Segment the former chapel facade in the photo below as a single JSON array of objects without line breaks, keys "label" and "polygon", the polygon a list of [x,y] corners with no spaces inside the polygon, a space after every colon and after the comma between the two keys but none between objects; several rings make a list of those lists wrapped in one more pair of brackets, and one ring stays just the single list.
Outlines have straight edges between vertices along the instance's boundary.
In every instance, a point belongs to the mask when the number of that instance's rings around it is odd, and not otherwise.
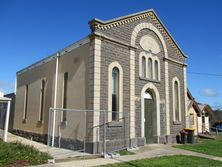
[{"label": "former chapel facade", "polygon": [[[107,149],[112,150],[112,147],[121,148],[123,142],[119,138],[121,131],[121,124],[119,118],[121,118],[124,112],[128,112],[127,127],[127,135],[129,140],[123,143],[132,146],[141,146],[145,144],[156,143],[169,143],[176,142],[176,136],[185,125],[186,99],[187,89],[186,70],[187,66],[185,63],[186,57],[166,28],[153,10],[148,10],[142,12],[106,21],[102,21],[98,19],[94,19],[89,22],[92,34],[80,41],[37,63],[22,70],[17,73],[17,91],[14,128],[17,132],[30,133],[37,135],[47,136],[48,124],[48,111],[50,107],[53,107],[56,99],[56,108],[71,108],[96,111],[104,110],[111,111],[107,119],[110,124],[107,128],[107,138],[111,138],[107,143]],[[99,112],[88,112],[87,115],[86,145],[88,152],[96,153],[102,151],[102,137],[103,129],[101,126],[103,115]],[[59,58],[57,100],[54,93],[55,83],[55,68]],[[65,119],[72,119],[73,122],[82,120],[74,118],[68,117]],[[64,94],[67,99],[64,106]],[[84,127],[80,122],[79,128]],[[64,83],[68,85],[64,90]]]}]

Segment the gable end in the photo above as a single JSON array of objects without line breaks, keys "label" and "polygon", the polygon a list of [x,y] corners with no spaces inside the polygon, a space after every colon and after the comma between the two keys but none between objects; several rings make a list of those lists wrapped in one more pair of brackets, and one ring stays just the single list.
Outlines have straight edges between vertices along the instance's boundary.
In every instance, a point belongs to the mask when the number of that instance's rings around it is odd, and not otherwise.
[{"label": "gable end", "polygon": [[125,16],[110,20],[106,21],[104,21],[97,19],[96,18],[90,21],[89,24],[92,31],[93,32],[97,30],[101,30],[104,31],[111,28],[126,24],[149,17],[154,23],[158,29],[159,29],[163,36],[166,40],[169,45],[174,49],[176,54],[178,55],[180,59],[184,60],[187,57],[183,52],[170,34],[166,28],[160,20],[154,11],[154,10],[150,9],[152,10],[148,10],[141,12]]}]

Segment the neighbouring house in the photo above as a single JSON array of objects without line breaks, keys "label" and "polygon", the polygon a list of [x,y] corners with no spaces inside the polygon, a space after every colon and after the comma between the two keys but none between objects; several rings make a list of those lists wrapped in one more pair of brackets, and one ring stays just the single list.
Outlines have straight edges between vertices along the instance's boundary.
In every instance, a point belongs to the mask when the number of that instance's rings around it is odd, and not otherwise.
[{"label": "neighbouring house", "polygon": [[10,94],[5,94],[4,97],[11,99],[10,110],[9,120],[8,131],[12,131],[13,129],[14,118],[15,106],[15,101],[16,97],[15,93],[8,93]]},{"label": "neighbouring house", "polygon": [[[186,71],[187,65],[185,64],[186,56],[175,41],[159,18],[153,10],[145,11],[105,21],[94,19],[89,22],[91,33],[85,38],[64,49],[17,72],[17,81],[16,102],[14,120],[14,129],[16,133],[26,136],[32,136],[45,143],[48,135],[49,124],[48,119],[50,107],[87,110],[86,121],[79,117],[75,117],[62,114],[60,118],[61,122],[67,122],[63,127],[69,135],[63,135],[62,140],[71,143],[75,143],[75,136],[77,132],[85,132],[84,136],[87,138],[85,145],[87,152],[96,153],[101,152],[104,145],[102,137],[105,129],[107,134],[106,142],[106,149],[110,151],[122,148],[123,143],[129,147],[141,146],[147,143],[172,143],[176,142],[176,136],[182,128],[186,127],[186,105],[187,86]],[[112,114],[108,114],[108,121],[111,122],[111,126],[103,126],[102,122],[103,118],[102,112],[97,111],[112,111]],[[122,112],[128,113],[128,117],[123,122],[127,122],[123,127],[122,123],[119,119]],[[122,134],[121,128],[125,128],[124,135],[127,136],[127,141],[123,141],[120,137]],[[83,136],[77,140],[85,140]],[[79,126],[75,126],[77,122]]]},{"label": "neighbouring house", "polygon": [[201,111],[201,117],[198,117],[198,133],[201,133],[210,132],[210,128],[213,126],[214,122],[214,114],[212,109],[209,105],[205,104],[201,104],[199,103],[198,105]]},{"label": "neighbouring house", "polygon": [[5,118],[7,106],[7,103],[5,103],[5,100],[8,100],[4,98],[4,93],[2,92],[0,92],[0,129],[4,129],[5,122]]},{"label": "neighbouring house", "polygon": [[201,117],[201,111],[197,103],[189,90],[187,90],[187,106],[186,123],[186,127],[189,128],[195,129],[194,130],[194,134],[195,136],[198,135],[199,130],[198,129],[199,125],[198,127],[198,117]]},{"label": "neighbouring house", "polygon": [[[13,98],[13,100],[11,95],[10,97],[6,95],[5,96],[3,92],[0,92],[0,129],[5,129],[6,111],[7,112],[8,103],[10,100],[10,104],[12,104],[15,104],[15,98]],[[9,119],[9,125],[8,130],[12,130],[13,128],[13,108],[11,108],[11,105],[10,106],[10,111],[12,111],[12,114],[10,114]]]}]

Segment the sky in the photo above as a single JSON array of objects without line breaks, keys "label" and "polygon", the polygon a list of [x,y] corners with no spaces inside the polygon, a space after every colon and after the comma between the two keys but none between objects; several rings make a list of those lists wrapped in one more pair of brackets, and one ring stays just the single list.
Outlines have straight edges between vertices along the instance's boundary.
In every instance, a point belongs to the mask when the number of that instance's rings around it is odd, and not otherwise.
[{"label": "sky", "polygon": [[214,108],[222,108],[222,13],[222,0],[92,0],[83,0],[79,1],[73,0],[0,0],[0,57],[1,55],[0,91],[7,93],[14,92],[14,84],[16,77],[16,72],[37,61],[56,52],[61,49],[90,34],[90,29],[87,22],[96,17],[102,20],[106,20],[153,8],[183,51],[189,58],[187,59],[188,69],[188,87],[195,98],[198,102],[210,104]]}]

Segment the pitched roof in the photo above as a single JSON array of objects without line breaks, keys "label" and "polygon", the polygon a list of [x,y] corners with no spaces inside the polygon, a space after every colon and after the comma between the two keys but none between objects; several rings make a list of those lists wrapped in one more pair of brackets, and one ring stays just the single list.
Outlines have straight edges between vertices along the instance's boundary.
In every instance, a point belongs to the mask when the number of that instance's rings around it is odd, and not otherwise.
[{"label": "pitched roof", "polygon": [[172,48],[174,48],[179,57],[183,58],[181,57],[187,58],[187,57],[177,43],[164,25],[159,18],[153,9],[149,9],[144,11],[128,15],[120,17],[115,18],[110,20],[105,21],[95,18],[90,21],[89,24],[92,30],[93,31],[97,29],[104,30],[119,26],[125,24],[127,24],[134,21],[146,18],[146,17],[150,17],[165,38],[166,40]]},{"label": "pitched roof", "polygon": [[211,105],[198,103],[199,108],[201,109],[201,113],[203,113],[203,111],[207,112],[207,113],[212,121],[213,117],[214,119],[214,113],[211,107],[209,106]]},{"label": "pitched roof", "polygon": [[201,115],[201,111],[196,101],[195,102],[195,98],[194,98],[188,88],[187,91],[187,95],[189,99],[188,98],[187,107],[189,109],[192,107],[194,107],[195,110],[199,117]]}]

